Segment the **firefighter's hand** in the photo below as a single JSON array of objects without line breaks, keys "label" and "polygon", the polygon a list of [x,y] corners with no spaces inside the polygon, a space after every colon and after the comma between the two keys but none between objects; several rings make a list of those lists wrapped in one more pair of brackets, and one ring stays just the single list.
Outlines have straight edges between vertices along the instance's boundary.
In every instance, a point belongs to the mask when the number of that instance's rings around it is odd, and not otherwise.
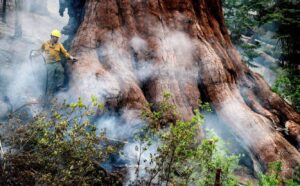
[{"label": "firefighter's hand", "polygon": [[75,57],[71,56],[70,55],[70,60],[74,63],[78,61]]}]

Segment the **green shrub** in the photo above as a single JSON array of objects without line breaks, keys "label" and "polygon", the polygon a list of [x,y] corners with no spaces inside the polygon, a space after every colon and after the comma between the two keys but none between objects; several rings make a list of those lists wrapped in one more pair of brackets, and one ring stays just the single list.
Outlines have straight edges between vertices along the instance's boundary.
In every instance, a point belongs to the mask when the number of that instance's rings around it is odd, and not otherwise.
[{"label": "green shrub", "polygon": [[298,70],[295,71],[290,69],[286,69],[286,70],[279,71],[279,75],[272,88],[274,92],[278,93],[280,95],[286,100],[294,107],[296,111],[300,112],[300,76]]},{"label": "green shrub", "polygon": [[[146,152],[152,144],[153,139],[159,139],[159,145],[156,150],[156,153],[150,154],[150,160],[145,159],[145,160],[139,158],[137,164],[136,177],[137,179],[131,184],[136,185],[150,184],[164,185],[170,183],[174,185],[214,185],[217,169],[221,169],[222,172],[221,177],[223,185],[235,185],[236,181],[233,175],[233,171],[237,164],[238,160],[238,156],[232,155],[219,147],[219,139],[213,135],[209,135],[204,139],[199,140],[200,128],[205,117],[196,110],[195,111],[195,116],[189,121],[184,121],[180,120],[176,113],[174,105],[169,103],[170,94],[165,94],[163,101],[159,103],[158,109],[152,112],[149,109],[145,110],[144,115],[145,119],[149,121],[149,127],[145,127],[142,133],[137,134],[137,138],[141,145],[136,147],[136,148],[141,158],[141,154]],[[140,172],[139,167],[142,161],[149,161],[150,166],[146,168],[146,175],[141,175]],[[174,118],[170,120],[164,120],[161,116],[167,113],[173,115]],[[210,110],[207,103],[200,106]],[[157,129],[163,127],[162,131]]]},{"label": "green shrub", "polygon": [[294,175],[293,175],[292,179],[282,179],[282,176],[281,178],[280,174],[282,170],[282,162],[278,161],[274,162],[269,163],[268,167],[268,171],[264,174],[262,173],[259,174],[259,186],[277,186],[281,185],[292,186],[298,186],[300,183],[300,166],[297,166],[294,171]]},{"label": "green shrub", "polygon": [[102,104],[100,104],[93,98],[93,106],[86,106],[80,98],[77,103],[71,104],[54,105],[50,113],[46,112],[40,114],[27,123],[15,117],[9,121],[8,125],[13,126],[12,131],[9,135],[2,135],[1,140],[11,149],[4,155],[4,161],[1,162],[0,179],[0,185],[73,185],[99,185],[112,184],[116,185],[121,184],[119,178],[111,175],[102,168],[100,164],[106,161],[111,153],[117,152],[118,145],[111,145],[107,139],[104,131],[99,133],[94,125],[92,125],[89,118],[93,116],[99,108],[102,108]]},{"label": "green shrub", "polygon": [[[91,121],[104,107],[93,96],[91,106],[85,105],[81,99],[72,104],[56,104],[52,106],[52,111],[39,114],[31,120],[22,120],[16,116],[10,119],[1,135],[1,142],[10,149],[1,160],[0,173],[0,185],[122,185],[123,177],[119,174],[108,172],[100,165],[105,162],[111,154],[119,152],[122,144],[110,143],[104,131],[98,132]],[[139,155],[135,172],[137,178],[131,181],[133,185],[155,184],[160,185],[198,185],[203,186],[214,185],[217,171],[221,169],[221,181],[223,186],[233,186],[238,184],[233,172],[237,166],[239,156],[230,154],[226,148],[224,143],[210,131],[206,131],[206,137],[200,139],[200,128],[205,118],[197,109],[193,118],[188,121],[184,121],[176,114],[175,107],[169,101],[171,95],[166,93],[163,100],[158,105],[155,111],[151,111],[151,105],[141,114],[149,124],[143,128],[134,136],[139,143],[135,148]],[[281,181],[279,175],[281,168],[281,163],[270,164],[267,174],[260,174],[260,186],[278,185]],[[289,186],[294,186],[299,184],[300,167],[295,170],[294,179],[283,181]],[[154,142],[159,142],[155,152],[150,155],[150,159],[142,159],[142,154],[148,151]],[[198,106],[201,110],[212,111],[207,102]],[[141,162],[148,162],[149,167],[144,167],[146,174],[141,173]]]}]

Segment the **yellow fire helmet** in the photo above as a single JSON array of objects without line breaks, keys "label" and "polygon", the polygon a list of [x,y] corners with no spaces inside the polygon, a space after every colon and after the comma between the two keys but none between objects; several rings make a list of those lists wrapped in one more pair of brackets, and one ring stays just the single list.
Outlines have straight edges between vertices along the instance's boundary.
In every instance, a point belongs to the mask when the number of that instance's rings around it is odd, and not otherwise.
[{"label": "yellow fire helmet", "polygon": [[61,34],[59,30],[56,29],[51,32],[51,36],[54,36],[60,38],[61,36]]}]

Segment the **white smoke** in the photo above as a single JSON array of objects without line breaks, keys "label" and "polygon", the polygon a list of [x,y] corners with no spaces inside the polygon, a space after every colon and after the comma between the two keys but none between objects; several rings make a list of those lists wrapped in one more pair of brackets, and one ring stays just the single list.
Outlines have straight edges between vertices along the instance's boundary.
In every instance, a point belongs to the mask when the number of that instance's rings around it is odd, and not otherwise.
[{"label": "white smoke", "polygon": [[10,82],[7,88],[7,90],[6,94],[10,101],[10,103],[16,107],[18,107],[26,103],[27,102],[34,101],[32,100],[27,100],[30,99],[35,99],[40,97],[43,96],[45,83],[46,79],[45,74],[46,70],[42,63],[37,63],[31,64],[30,60],[26,62],[13,67],[15,69],[14,71],[14,75],[10,80]]},{"label": "white smoke", "polygon": [[106,131],[107,137],[112,138],[110,139],[122,140],[126,141],[134,136],[134,134],[138,132],[141,128],[145,126],[146,124],[143,120],[139,119],[137,113],[139,112],[136,110],[122,110],[120,113],[122,114],[112,113],[107,113],[99,118],[96,123],[97,128],[99,131],[104,130]]},{"label": "white smoke", "polygon": [[[91,96],[96,96],[104,103],[110,98],[118,98],[122,93],[127,91],[133,83],[140,85],[153,78],[161,77],[162,76],[178,80],[183,85],[192,79],[197,82],[197,68],[193,57],[194,49],[194,42],[189,36],[182,32],[176,31],[167,31],[164,33],[157,33],[157,37],[162,39],[157,40],[157,51],[155,51],[158,58],[164,60],[157,63],[155,61],[149,60],[145,56],[149,54],[150,49],[146,40],[137,35],[129,40],[123,38],[121,34],[115,33],[111,36],[107,36],[107,42],[102,44],[99,48],[83,52],[80,57],[80,62],[72,73],[72,78],[69,91],[60,93],[56,97],[73,101],[79,97],[83,98],[85,101],[89,101]],[[107,135],[108,139],[126,144],[122,150],[125,154],[120,157],[127,161],[127,167],[128,169],[127,182],[134,181],[136,177],[137,162],[140,155],[140,142],[134,139],[134,134],[147,124],[139,118],[140,111],[124,109],[118,113],[106,113],[97,120],[96,125],[99,131],[105,130]],[[145,167],[151,167],[150,163],[151,155],[154,155],[160,143],[158,139],[153,139],[153,142],[147,151],[143,152],[141,156],[140,176],[145,178],[148,176]]]},{"label": "white smoke", "polygon": [[130,46],[137,52],[142,52],[147,50],[148,46],[147,42],[138,36],[134,36],[131,40],[130,42]]},{"label": "white smoke", "polygon": [[145,57],[151,49],[149,47],[146,40],[136,35],[128,41],[121,34],[117,33],[107,36],[107,42],[103,44],[98,48],[83,52],[80,57],[80,63],[72,73],[71,82],[68,92],[58,94],[58,97],[66,99],[81,97],[87,102],[91,96],[97,96],[101,101],[105,102],[107,98],[116,98],[123,92],[127,92],[132,84],[140,85],[147,82],[150,79],[156,78],[159,76],[168,77],[173,79],[175,78],[183,85],[192,79],[197,81],[197,70],[195,62],[193,59],[194,45],[194,41],[185,34],[178,31],[170,31],[158,36],[162,38],[158,43],[157,55],[163,59],[160,63],[150,60]]},{"label": "white smoke", "polygon": [[[120,158],[127,163],[122,166],[126,166],[128,171],[127,180],[128,184],[132,181],[136,180],[136,175],[137,165],[140,158],[139,173],[139,177],[147,177],[146,167],[150,168],[151,167],[156,165],[154,164],[150,165],[151,153],[152,155],[156,154],[159,143],[157,139],[153,139],[152,144],[148,147],[147,145],[147,150],[142,152],[142,154],[140,150],[146,146],[146,144],[140,143],[140,141],[136,139],[136,135],[140,133],[142,128],[146,127],[147,123],[141,119],[138,118],[139,111],[135,110],[123,110],[118,113],[107,113],[102,116],[96,121],[96,125],[99,132],[104,131],[106,132],[106,136],[108,140],[116,143],[120,143],[124,145],[123,149],[121,151]],[[112,164],[118,164],[118,162],[109,162]]]},{"label": "white smoke", "polygon": [[159,56],[161,56],[163,60],[163,64],[161,64],[161,68],[162,73],[172,74],[176,75],[177,79],[185,79],[197,75],[197,69],[195,65],[195,60],[193,59],[193,55],[195,48],[193,41],[189,36],[182,32],[177,31],[173,31],[168,33],[164,36],[159,44]]},{"label": "white smoke", "polygon": [[125,158],[128,158],[129,162],[128,170],[127,181],[126,185],[130,184],[130,182],[136,181],[138,178],[136,173],[138,162],[140,159],[139,166],[139,178],[147,179],[150,175],[149,176],[149,172],[146,171],[146,168],[150,169],[155,167],[155,162],[151,163],[150,165],[150,161],[154,159],[157,154],[157,150],[160,145],[161,145],[159,141],[156,141],[155,139],[151,139],[153,140],[151,145],[147,147],[147,150],[141,153],[139,149],[144,147],[139,145],[141,144],[137,142],[131,143],[126,144],[123,151],[124,153]]},{"label": "white smoke", "polygon": [[[165,31],[155,33],[158,39],[157,42],[156,57],[163,60],[158,62],[149,60],[142,55],[148,55],[149,47],[146,40],[141,37],[136,35],[128,41],[119,33],[109,37],[108,42],[103,44],[98,49],[92,49],[82,54],[81,58],[83,65],[76,71],[72,72],[72,81],[69,86],[69,90],[65,92],[59,92],[56,96],[59,100],[75,101],[81,96],[85,101],[89,101],[91,96],[96,96],[101,102],[105,102],[110,97],[116,98],[130,87],[132,83],[140,84],[145,83],[150,79],[160,76],[177,79],[183,86],[188,81],[198,79],[197,67],[193,55],[195,49],[193,39],[184,33],[179,31],[173,31],[165,29]],[[21,19],[23,34],[23,38],[14,43],[10,43],[8,38],[0,40],[0,50],[11,51],[13,47],[13,54],[12,64],[0,69],[1,73],[0,79],[5,82],[0,81],[0,88],[4,90],[1,96],[8,97],[14,108],[17,108],[23,104],[40,98],[44,92],[45,82],[43,61],[40,59],[32,64],[28,59],[30,48],[35,49],[39,48],[42,42],[48,39],[50,31],[55,28],[61,29],[66,23],[66,19],[58,17],[58,14],[54,14],[50,12],[50,16],[33,15],[27,12],[21,12]],[[134,140],[134,132],[147,124],[138,117],[138,111],[132,110],[123,110],[119,113],[109,113],[100,117],[95,124],[99,130],[105,130],[109,139],[126,142],[123,150],[125,158],[129,161],[129,167],[135,167],[139,154],[136,148],[138,142]],[[149,166],[150,154],[155,154],[159,142],[155,141],[148,151],[142,154],[142,160],[148,160],[147,162],[142,161],[141,170],[141,176],[146,174],[144,167]],[[9,107],[4,100],[0,100],[0,108],[1,112],[7,112]],[[129,169],[129,180],[135,180],[134,168]],[[49,1],[50,11],[54,6],[53,1]],[[137,52],[137,59],[132,55]],[[128,50],[131,46],[133,53]],[[152,28],[157,31],[162,29]],[[1,64],[5,62],[0,61]],[[129,44],[129,46],[123,46]]]},{"label": "white smoke", "polygon": [[[61,18],[56,11],[58,11],[58,1],[49,1],[48,6],[49,12],[43,12],[44,15],[32,13],[29,10],[32,3],[27,1],[22,4],[21,10],[17,12],[8,11],[7,19],[7,23],[1,23],[0,54],[0,66],[1,64],[0,85],[1,94],[0,101],[1,105],[0,110],[2,118],[10,111],[15,111],[20,107],[27,104],[31,108],[30,104],[40,102],[44,94],[46,83],[45,75],[46,73],[43,59],[41,57],[37,57],[30,61],[29,56],[31,50],[39,49],[44,41],[48,40],[50,35],[51,30],[56,28],[61,29],[66,23],[66,18]],[[17,31],[16,22],[19,21],[19,32],[21,37],[15,37],[16,29]],[[37,106],[32,106],[32,108],[37,108]]]}]

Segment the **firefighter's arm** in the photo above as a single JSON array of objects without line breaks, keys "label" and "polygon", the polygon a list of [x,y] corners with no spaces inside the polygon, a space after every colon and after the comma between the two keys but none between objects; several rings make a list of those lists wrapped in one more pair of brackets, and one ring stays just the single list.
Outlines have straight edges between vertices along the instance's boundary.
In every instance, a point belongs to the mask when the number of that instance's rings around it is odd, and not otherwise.
[{"label": "firefighter's arm", "polygon": [[70,59],[71,59],[72,56],[69,54],[62,44],[60,44],[60,50],[62,54],[63,54],[65,58]]},{"label": "firefighter's arm", "polygon": [[78,61],[77,60],[77,59],[69,54],[62,44],[60,44],[61,46],[61,52],[65,57],[66,58],[72,60],[74,62]]}]

